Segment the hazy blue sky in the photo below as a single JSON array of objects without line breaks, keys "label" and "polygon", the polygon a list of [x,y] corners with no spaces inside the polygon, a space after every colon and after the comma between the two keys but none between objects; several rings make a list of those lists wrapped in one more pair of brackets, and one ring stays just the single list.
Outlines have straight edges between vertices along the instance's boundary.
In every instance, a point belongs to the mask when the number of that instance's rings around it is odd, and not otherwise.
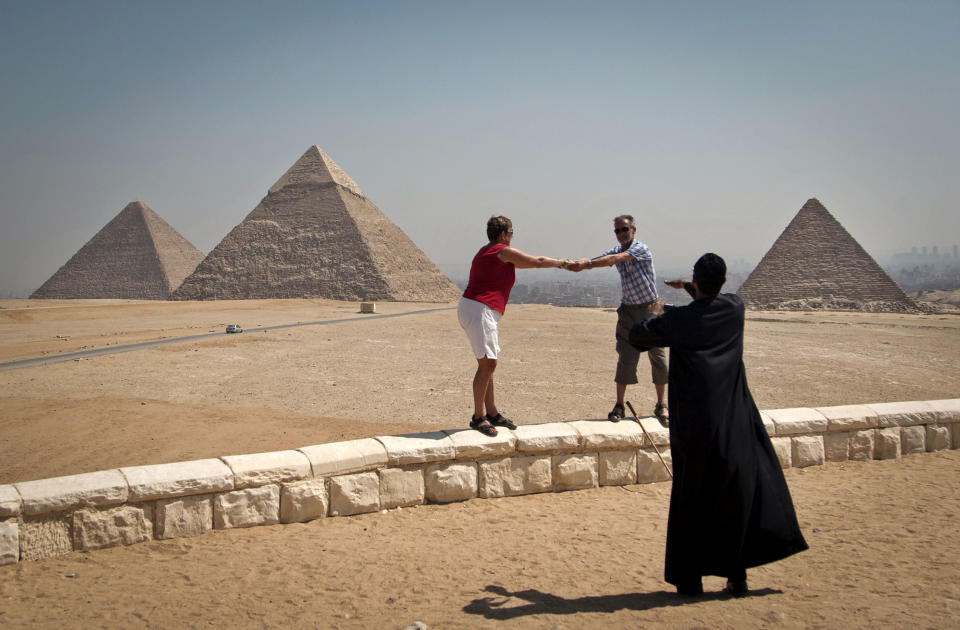
[{"label": "hazy blue sky", "polygon": [[613,243],[611,217],[632,211],[659,267],[688,266],[703,250],[756,263],[807,199],[816,196],[875,258],[920,244],[948,248],[960,241],[957,195],[960,170],[960,1],[803,2],[184,2],[0,0],[0,295],[30,293],[133,199],[143,201],[205,253],[257,205],[269,188],[310,145],[318,144],[352,176],[375,204],[440,266],[466,263],[484,240],[484,222],[494,212],[512,217],[516,228],[515,246],[532,253],[571,257],[597,254]]}]

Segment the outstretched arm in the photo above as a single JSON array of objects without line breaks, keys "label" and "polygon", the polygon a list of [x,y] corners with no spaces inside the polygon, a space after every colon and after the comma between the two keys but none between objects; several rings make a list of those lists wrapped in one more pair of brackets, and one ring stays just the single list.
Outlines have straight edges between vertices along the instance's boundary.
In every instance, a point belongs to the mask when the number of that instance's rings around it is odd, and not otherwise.
[{"label": "outstretched arm", "polygon": [[581,269],[588,269],[596,267],[609,267],[620,263],[627,262],[634,259],[633,255],[626,251],[622,252],[611,254],[590,259],[586,258],[578,259],[571,262]]},{"label": "outstretched arm", "polygon": [[565,267],[568,261],[563,259],[558,259],[541,256],[534,256],[511,247],[506,247],[498,253],[498,258],[504,262],[511,263],[517,268],[558,268]]},{"label": "outstretched arm", "polygon": [[696,290],[694,286],[691,282],[684,280],[678,280],[673,280],[665,281],[666,285],[676,289],[685,289],[692,298],[696,299]]}]

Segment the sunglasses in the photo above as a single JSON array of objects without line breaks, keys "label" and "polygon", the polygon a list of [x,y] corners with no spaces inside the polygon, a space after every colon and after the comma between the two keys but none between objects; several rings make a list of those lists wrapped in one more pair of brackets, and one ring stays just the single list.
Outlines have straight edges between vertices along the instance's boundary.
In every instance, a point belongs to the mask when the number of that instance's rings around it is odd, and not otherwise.
[{"label": "sunglasses", "polygon": [[619,234],[629,232],[630,229],[633,229],[629,227],[621,227],[619,228],[615,228],[614,230],[615,234]]}]

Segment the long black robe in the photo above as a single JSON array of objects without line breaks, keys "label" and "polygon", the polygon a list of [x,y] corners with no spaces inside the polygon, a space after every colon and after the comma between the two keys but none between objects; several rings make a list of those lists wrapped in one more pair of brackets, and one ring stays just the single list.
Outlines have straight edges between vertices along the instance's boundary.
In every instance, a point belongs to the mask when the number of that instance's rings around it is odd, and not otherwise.
[{"label": "long black robe", "polygon": [[632,329],[629,342],[641,349],[657,346],[670,347],[668,404],[670,411],[669,430],[674,473],[668,523],[665,568],[665,581],[676,585],[708,575],[738,578],[744,569],[772,562],[808,548],[797,522],[792,500],[778,460],[747,385],[743,358],[744,305],[739,296],[725,294],[693,301],[687,306],[666,309],[663,315],[649,318]]}]

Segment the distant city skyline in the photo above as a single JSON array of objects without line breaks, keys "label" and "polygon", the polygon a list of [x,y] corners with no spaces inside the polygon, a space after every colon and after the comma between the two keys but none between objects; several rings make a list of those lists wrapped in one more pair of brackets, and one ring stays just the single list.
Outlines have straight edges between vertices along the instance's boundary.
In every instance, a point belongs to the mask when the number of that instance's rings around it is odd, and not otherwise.
[{"label": "distant city skyline", "polygon": [[466,265],[483,240],[487,217],[502,213],[514,220],[518,249],[558,257],[595,256],[614,244],[610,220],[619,213],[632,213],[660,269],[686,269],[705,250],[756,264],[808,198],[816,197],[878,262],[917,243],[949,251],[960,238],[957,182],[960,160],[960,3],[951,1],[711,2],[450,2],[200,2],[128,3],[117,0],[25,2],[2,0],[0,80],[6,89],[0,104],[0,295],[26,295],[35,290],[131,201],[143,201],[202,252],[209,253],[310,145],[319,145],[350,175],[376,206],[442,269]]},{"label": "distant city skyline", "polygon": [[[918,246],[915,245],[911,247],[910,254],[928,255],[928,245]],[[935,245],[931,245],[929,254],[935,256],[940,255],[939,250],[939,246]],[[958,245],[954,244],[951,252],[953,257],[958,257]],[[899,252],[894,254],[894,256],[905,254],[909,252]],[[942,255],[951,255],[946,252]]]}]

